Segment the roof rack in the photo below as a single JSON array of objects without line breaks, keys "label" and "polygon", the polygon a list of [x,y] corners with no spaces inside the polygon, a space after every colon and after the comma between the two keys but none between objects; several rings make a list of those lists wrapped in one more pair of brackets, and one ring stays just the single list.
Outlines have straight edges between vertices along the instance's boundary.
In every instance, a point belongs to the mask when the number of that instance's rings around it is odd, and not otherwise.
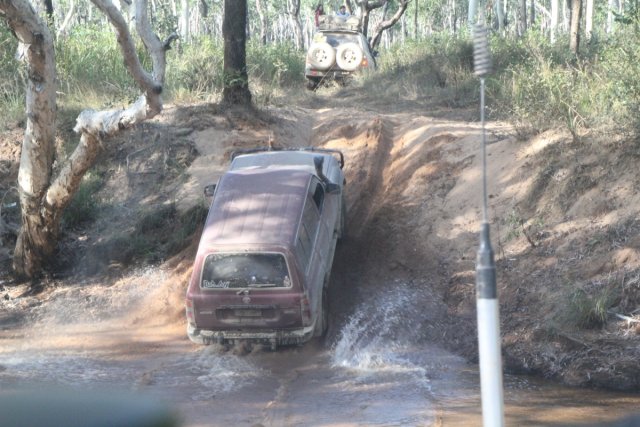
[{"label": "roof rack", "polygon": [[261,152],[278,151],[305,151],[326,153],[339,156],[340,169],[344,168],[344,156],[342,152],[338,150],[332,149],[328,149],[312,147],[292,148],[261,147],[257,147],[255,148],[236,150],[231,153],[231,161],[233,161],[237,156],[241,155]]},{"label": "roof rack", "polygon": [[333,15],[320,15],[318,21],[320,30],[345,30],[360,31],[360,18],[354,15],[346,18]]}]

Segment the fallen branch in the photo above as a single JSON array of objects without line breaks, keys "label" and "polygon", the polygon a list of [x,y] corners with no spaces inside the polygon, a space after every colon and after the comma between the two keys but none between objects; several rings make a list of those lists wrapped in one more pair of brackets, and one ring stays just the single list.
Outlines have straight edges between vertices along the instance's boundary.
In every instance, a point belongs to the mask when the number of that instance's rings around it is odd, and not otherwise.
[{"label": "fallen branch", "polygon": [[640,323],[640,320],[627,316],[617,313],[616,313],[609,310],[607,312],[619,318],[620,319],[628,321],[626,322],[636,323]]}]

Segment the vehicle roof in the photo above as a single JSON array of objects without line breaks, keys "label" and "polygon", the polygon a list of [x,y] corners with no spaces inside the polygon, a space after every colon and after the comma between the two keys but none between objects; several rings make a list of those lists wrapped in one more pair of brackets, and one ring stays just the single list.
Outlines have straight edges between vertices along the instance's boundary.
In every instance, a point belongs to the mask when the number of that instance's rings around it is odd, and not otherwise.
[{"label": "vehicle roof", "polygon": [[286,168],[290,170],[297,169],[308,171],[310,173],[315,174],[314,157],[324,156],[323,173],[330,177],[334,168],[339,168],[338,162],[333,155],[315,151],[281,150],[283,151],[269,151],[240,155],[235,158],[230,167],[231,170],[236,170],[254,168]]},{"label": "vehicle roof", "polygon": [[205,225],[199,248],[223,245],[291,245],[294,241],[304,201],[307,194],[309,182],[312,176],[308,171],[274,167],[270,168],[246,169],[228,171],[220,179]]}]

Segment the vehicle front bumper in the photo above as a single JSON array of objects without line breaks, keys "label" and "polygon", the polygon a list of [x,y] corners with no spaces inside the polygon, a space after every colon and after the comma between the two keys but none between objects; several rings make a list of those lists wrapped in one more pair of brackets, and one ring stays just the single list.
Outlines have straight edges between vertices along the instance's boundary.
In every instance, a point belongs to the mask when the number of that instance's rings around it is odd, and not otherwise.
[{"label": "vehicle front bumper", "polygon": [[310,340],[313,335],[314,329],[313,325],[297,329],[264,331],[260,330],[210,330],[197,328],[191,324],[187,324],[187,334],[192,342],[205,345],[217,343],[220,344],[234,343],[237,341],[246,341],[250,342],[270,345],[274,350],[277,345],[285,345],[300,344]]},{"label": "vehicle front bumper", "polygon": [[306,78],[312,80],[320,80],[324,78],[344,78],[352,75],[356,72],[352,71],[336,70],[328,70],[322,71],[316,70],[312,70],[306,69],[305,74]]}]

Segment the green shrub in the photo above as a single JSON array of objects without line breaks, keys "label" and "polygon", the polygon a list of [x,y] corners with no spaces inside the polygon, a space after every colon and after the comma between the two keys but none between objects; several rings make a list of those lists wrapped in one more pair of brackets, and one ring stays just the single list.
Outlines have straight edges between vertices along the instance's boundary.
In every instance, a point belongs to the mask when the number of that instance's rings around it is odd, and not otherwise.
[{"label": "green shrub", "polygon": [[247,54],[247,64],[250,77],[261,84],[267,84],[281,87],[286,84],[289,85],[295,82],[302,84],[304,81],[304,61],[305,53],[296,49],[292,43],[271,44],[265,45],[253,40],[248,43]]},{"label": "green shrub", "polygon": [[367,83],[372,87],[384,88],[385,96],[399,96],[414,99],[418,99],[428,97],[437,99],[449,105],[466,105],[477,101],[477,82],[472,75],[473,53],[472,45],[466,38],[447,35],[436,35],[428,39],[415,42],[410,41],[402,45],[394,45],[388,50],[381,51],[378,58],[378,73],[370,75]]},{"label": "green shrub", "polygon": [[586,130],[594,129],[604,130],[614,128],[617,132],[639,130],[638,107],[640,84],[636,77],[640,71],[640,60],[639,36],[632,34],[617,34],[609,40],[587,44],[577,59],[569,52],[567,39],[560,39],[553,45],[538,33],[532,30],[524,38],[517,40],[494,38],[492,45],[496,74],[489,79],[487,99],[497,117],[528,125],[539,131],[560,125],[566,127],[577,137]]},{"label": "green shrub", "polygon": [[167,253],[174,254],[187,247],[193,235],[203,224],[209,210],[202,204],[198,204],[184,212],[180,213],[178,217],[178,226],[173,229],[167,245]]},{"label": "green shrub", "polygon": [[223,46],[221,41],[215,40],[208,36],[204,36],[193,40],[191,43],[180,45],[178,49],[168,51],[167,58],[166,89],[169,96],[177,99],[198,100],[202,101],[207,100],[213,95],[222,91],[223,85],[222,71],[223,67]]},{"label": "green shrub", "polygon": [[178,212],[175,204],[171,203],[149,211],[143,212],[130,236],[131,244],[128,250],[128,257],[150,263],[155,263],[175,254],[188,245],[193,234],[204,221],[208,210],[201,204],[196,205],[184,212]]},{"label": "green shrub", "polygon": [[84,176],[78,189],[67,208],[63,211],[62,222],[65,228],[73,229],[81,225],[96,219],[100,206],[96,196],[97,191],[102,187],[104,183],[102,178],[97,173],[89,172]]},{"label": "green shrub", "polygon": [[[76,96],[82,99],[87,90],[99,93],[105,98],[107,103],[130,98],[140,92],[123,64],[123,57],[113,32],[101,27],[85,26],[77,26],[67,37],[58,39],[55,46],[57,71],[60,91],[64,94],[63,98]],[[139,55],[143,64],[148,65],[149,60],[145,59],[147,55]]]},{"label": "green shrub", "polygon": [[584,290],[579,288],[569,292],[566,298],[566,305],[562,310],[560,317],[565,324],[581,328],[594,328],[601,327],[607,322],[608,314],[607,310],[611,308],[617,300],[618,294],[611,286],[606,286],[595,291],[588,293]]}]

